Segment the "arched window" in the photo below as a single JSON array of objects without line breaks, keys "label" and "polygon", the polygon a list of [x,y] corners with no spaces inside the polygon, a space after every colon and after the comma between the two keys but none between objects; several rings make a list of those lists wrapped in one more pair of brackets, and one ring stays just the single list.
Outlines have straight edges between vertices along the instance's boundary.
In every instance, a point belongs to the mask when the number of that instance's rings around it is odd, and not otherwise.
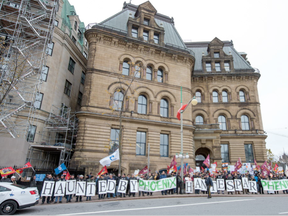
[{"label": "arched window", "polygon": [[168,117],[169,115],[169,104],[167,100],[165,99],[161,99],[160,106],[160,116],[164,117]]},{"label": "arched window", "polygon": [[157,81],[163,83],[163,71],[160,69],[158,69],[157,76]]},{"label": "arched window", "polygon": [[123,97],[124,97],[123,93],[121,91],[117,90],[114,94],[114,96],[113,109],[117,110],[121,110],[122,105],[123,101]]},{"label": "arched window", "polygon": [[146,79],[148,80],[152,80],[152,69],[149,65],[146,69]]},{"label": "arched window", "polygon": [[147,99],[144,95],[140,95],[138,98],[138,113],[141,114],[147,114]]},{"label": "arched window", "polygon": [[250,127],[249,120],[248,116],[244,115],[242,115],[241,118],[241,124],[242,130],[250,130]]},{"label": "arched window", "polygon": [[201,97],[202,95],[200,91],[196,91],[195,95],[196,97],[197,102],[200,103],[201,103],[201,99],[203,99]]},{"label": "arched window", "polygon": [[222,91],[222,102],[227,103],[228,101],[228,95],[227,91]]},{"label": "arched window", "polygon": [[245,102],[246,101],[245,96],[245,92],[241,90],[239,92],[239,98],[240,102]]},{"label": "arched window", "polygon": [[138,62],[135,66],[135,71],[134,76],[137,78],[141,78],[141,70],[140,65]]},{"label": "arched window", "polygon": [[218,101],[218,92],[217,91],[213,91],[212,93],[213,103],[218,103],[219,99]]},{"label": "arched window", "polygon": [[128,77],[130,70],[130,66],[128,62],[129,61],[125,61],[123,62],[122,73],[123,75],[127,75]]},{"label": "arched window", "polygon": [[197,125],[203,125],[204,121],[203,117],[201,115],[197,115],[199,116],[196,116],[195,123]]},{"label": "arched window", "polygon": [[222,115],[221,114],[218,118],[218,120],[219,126],[221,130],[227,130],[226,119],[226,117]]}]

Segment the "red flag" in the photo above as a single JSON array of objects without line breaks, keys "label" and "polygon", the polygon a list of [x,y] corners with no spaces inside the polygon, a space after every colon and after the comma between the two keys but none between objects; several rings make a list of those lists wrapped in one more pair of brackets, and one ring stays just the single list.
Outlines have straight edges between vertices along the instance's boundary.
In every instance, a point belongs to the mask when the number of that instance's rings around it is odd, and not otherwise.
[{"label": "red flag", "polygon": [[194,171],[190,166],[189,173],[189,174],[194,173]]},{"label": "red flag", "polygon": [[104,175],[104,174],[108,173],[107,167],[105,165],[100,172],[99,171],[98,176]]},{"label": "red flag", "polygon": [[181,110],[185,110],[185,108],[186,108],[188,104],[186,104],[182,106],[177,112],[177,119],[180,120],[181,112]]},{"label": "red flag", "polygon": [[[142,174],[146,174],[148,172],[148,168],[147,164],[138,174],[138,175]],[[150,173],[152,171],[150,170],[149,170]]]},{"label": "red flag", "polygon": [[169,169],[174,166],[177,165],[176,158],[175,154],[170,165]]},{"label": "red flag", "polygon": [[22,174],[23,173],[23,169],[21,168],[15,170],[18,174]]},{"label": "red flag", "polygon": [[208,155],[206,159],[205,159],[203,163],[207,166],[208,169],[210,166],[210,155]]},{"label": "red flag", "polygon": [[32,166],[30,162],[28,162],[24,165],[24,167],[20,169],[22,169],[31,168]]},{"label": "red flag", "polygon": [[201,172],[204,172],[205,170],[202,166],[201,168]]},{"label": "red flag", "polygon": [[217,168],[217,162],[212,163],[216,165]]},{"label": "red flag", "polygon": [[277,173],[278,173],[278,167],[279,167],[276,163],[275,166],[273,170]]},{"label": "red flag", "polygon": [[236,172],[242,167],[241,158],[238,158],[238,160],[235,165],[235,169],[234,172]]},{"label": "red flag", "polygon": [[183,174],[186,175],[187,171],[187,164],[188,163],[184,164]]},{"label": "red flag", "polygon": [[255,159],[254,160],[254,165],[256,166],[256,170],[258,170],[259,172],[260,168],[260,167],[257,163]]},{"label": "red flag", "polygon": [[65,178],[65,180],[69,180],[71,177],[69,172],[67,171]]},{"label": "red flag", "polygon": [[16,172],[12,167],[7,167],[2,169],[1,168],[0,173],[2,177],[10,175]]}]

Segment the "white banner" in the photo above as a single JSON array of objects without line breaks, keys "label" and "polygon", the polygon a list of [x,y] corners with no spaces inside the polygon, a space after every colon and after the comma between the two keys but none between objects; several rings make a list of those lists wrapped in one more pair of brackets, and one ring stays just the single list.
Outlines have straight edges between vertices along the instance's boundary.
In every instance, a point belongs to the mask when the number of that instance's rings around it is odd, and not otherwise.
[{"label": "white banner", "polygon": [[128,181],[126,180],[121,179],[118,186],[118,191],[116,192],[121,193],[126,193],[127,188],[128,184]]},{"label": "white banner", "polygon": [[65,188],[66,182],[64,181],[57,181],[55,185],[54,194],[55,198],[57,196],[64,196],[65,192]]},{"label": "white banner", "polygon": [[[173,189],[176,188],[176,177],[168,177],[170,178],[165,178],[158,180],[147,180],[139,179],[139,191],[154,192],[160,191]],[[120,186],[120,183],[119,184]]]},{"label": "white banner", "polygon": [[186,181],[185,184],[185,193],[193,193],[193,182],[191,181]]},{"label": "white banner", "polygon": [[132,179],[131,181],[130,179],[130,192],[133,193],[137,193],[138,191],[138,186],[139,188],[137,180]]},{"label": "white banner", "polygon": [[53,193],[54,187],[55,182],[53,181],[44,181],[42,189],[41,196],[44,196],[51,197]]},{"label": "white banner", "polygon": [[243,189],[249,189],[249,182],[247,177],[243,177],[242,179]]},{"label": "white banner", "polygon": [[106,180],[99,180],[98,183],[98,194],[106,194],[107,193],[106,189],[107,191],[107,184]]},{"label": "white banner", "polygon": [[225,189],[225,184],[224,179],[217,179],[217,190],[222,191],[226,190]]},{"label": "white banner", "polygon": [[77,181],[76,184],[76,196],[83,196],[85,195],[86,187],[86,181]]},{"label": "white banner", "polygon": [[116,180],[108,180],[107,191],[107,193],[115,193],[116,187]]},{"label": "white banner", "polygon": [[87,182],[86,189],[86,196],[95,196],[96,194],[96,186],[95,182]]},{"label": "white banner", "polygon": [[249,192],[257,193],[257,185],[256,181],[249,181]]},{"label": "white banner", "polygon": [[226,180],[226,188],[228,192],[234,192],[234,181],[232,180]]},{"label": "white banner", "polygon": [[242,191],[242,184],[241,179],[234,179],[235,186],[235,190],[238,191]]},{"label": "white banner", "polygon": [[194,186],[195,190],[201,190],[201,178],[194,178]]},{"label": "white banner", "polygon": [[213,187],[210,187],[210,192],[217,193],[217,182],[215,181],[213,181]]},{"label": "white banner", "polygon": [[201,179],[201,191],[207,191],[207,185],[206,187],[205,179]]},{"label": "white banner", "polygon": [[66,195],[76,194],[74,193],[76,193],[76,180],[69,180],[67,181],[66,182]]}]

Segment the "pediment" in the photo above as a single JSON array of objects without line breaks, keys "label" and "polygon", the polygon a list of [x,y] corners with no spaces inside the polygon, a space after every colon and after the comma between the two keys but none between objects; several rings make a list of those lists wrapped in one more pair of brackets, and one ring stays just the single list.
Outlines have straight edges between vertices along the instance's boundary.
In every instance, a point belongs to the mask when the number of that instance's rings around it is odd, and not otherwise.
[{"label": "pediment", "polygon": [[137,10],[135,14],[135,16],[139,16],[137,15],[139,14],[141,10],[145,10],[153,14],[154,16],[157,12],[157,11],[153,5],[148,1],[145,2],[139,5]]},{"label": "pediment", "polygon": [[221,40],[216,37],[209,43],[209,46],[219,46],[223,47],[224,45],[224,44]]}]

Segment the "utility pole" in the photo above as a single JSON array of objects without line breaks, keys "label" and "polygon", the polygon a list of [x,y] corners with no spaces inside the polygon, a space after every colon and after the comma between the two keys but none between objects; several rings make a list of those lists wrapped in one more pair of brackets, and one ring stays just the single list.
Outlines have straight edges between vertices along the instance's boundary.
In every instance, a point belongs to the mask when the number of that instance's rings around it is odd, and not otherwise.
[{"label": "utility pole", "polygon": [[147,174],[149,179],[149,175],[150,161],[150,155],[149,157],[150,153],[150,143],[148,143],[148,173]]}]

